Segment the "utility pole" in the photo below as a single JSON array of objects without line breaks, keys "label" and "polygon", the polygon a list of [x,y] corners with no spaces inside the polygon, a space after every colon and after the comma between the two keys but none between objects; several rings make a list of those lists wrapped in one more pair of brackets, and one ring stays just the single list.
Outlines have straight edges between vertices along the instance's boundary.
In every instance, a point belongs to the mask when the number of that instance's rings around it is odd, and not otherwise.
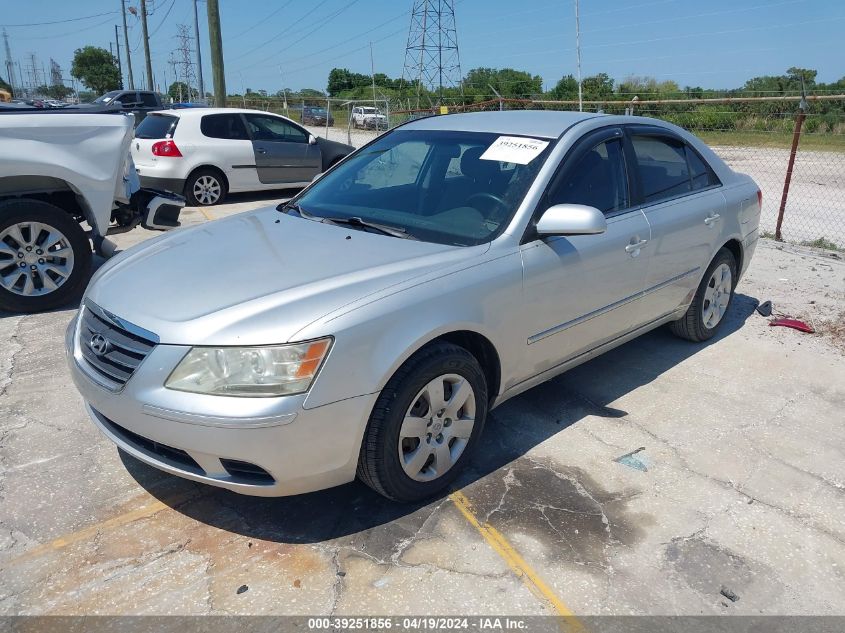
[{"label": "utility pole", "polygon": [[140,0],[142,28],[142,35],[144,44],[145,60],[146,65],[147,89],[150,90],[154,90],[153,78],[150,55],[148,34],[146,0]]},{"label": "utility pole", "polygon": [[131,56],[128,37],[128,31],[126,17],[126,13],[125,0],[121,0],[121,5],[122,13],[125,48],[126,53],[129,83],[129,90],[135,90],[131,60]]},{"label": "utility pole", "polygon": [[202,63],[200,37],[198,15],[198,7],[197,9],[198,0],[193,0],[194,6],[194,20],[195,38],[198,80],[198,87],[200,95],[199,100],[200,102],[204,102],[206,97],[203,79]]},{"label": "utility pole", "polygon": [[377,109],[376,96],[376,87],[374,71],[374,63],[372,42],[370,41],[369,46],[370,44],[371,69],[372,84],[373,96],[373,104]]},{"label": "utility pole", "polygon": [[118,66],[120,78],[120,83],[119,85],[122,90],[124,88],[120,48],[119,38],[118,31],[118,25],[114,25],[115,29],[115,42],[117,54]]},{"label": "utility pole", "polygon": [[581,72],[581,58],[580,33],[579,0],[575,0],[576,39],[577,63],[578,96],[579,100],[579,111],[583,111],[582,79]]},{"label": "utility pole", "polygon": [[218,0],[207,0],[207,12],[209,35],[211,52],[212,74],[214,87],[215,103],[214,105],[218,107],[225,107],[226,103],[226,93],[221,30],[219,8]]}]

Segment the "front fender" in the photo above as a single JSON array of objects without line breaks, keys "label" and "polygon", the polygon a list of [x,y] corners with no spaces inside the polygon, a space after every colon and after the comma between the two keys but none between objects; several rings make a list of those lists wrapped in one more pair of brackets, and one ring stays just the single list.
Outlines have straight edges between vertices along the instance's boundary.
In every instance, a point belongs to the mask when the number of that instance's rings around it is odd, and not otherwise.
[{"label": "front fender", "polygon": [[447,333],[458,331],[471,331],[486,337],[495,347],[501,362],[502,386],[512,376],[521,359],[527,335],[520,326],[522,311],[522,269],[519,254],[515,251],[497,256],[489,255],[472,266],[422,282],[348,311],[338,316],[330,316],[313,323],[297,333],[296,338],[302,341],[332,334],[335,340],[329,355],[305,402],[306,409],[348,398],[380,391],[395,372],[410,356],[429,342]]}]

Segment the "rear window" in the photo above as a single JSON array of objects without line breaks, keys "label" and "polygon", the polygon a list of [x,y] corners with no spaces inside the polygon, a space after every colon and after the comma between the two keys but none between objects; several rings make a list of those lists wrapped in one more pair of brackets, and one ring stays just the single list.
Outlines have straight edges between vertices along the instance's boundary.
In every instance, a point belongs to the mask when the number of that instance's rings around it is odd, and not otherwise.
[{"label": "rear window", "polygon": [[162,139],[172,137],[179,119],[175,116],[165,115],[150,114],[137,126],[135,133],[135,137],[141,139]]}]

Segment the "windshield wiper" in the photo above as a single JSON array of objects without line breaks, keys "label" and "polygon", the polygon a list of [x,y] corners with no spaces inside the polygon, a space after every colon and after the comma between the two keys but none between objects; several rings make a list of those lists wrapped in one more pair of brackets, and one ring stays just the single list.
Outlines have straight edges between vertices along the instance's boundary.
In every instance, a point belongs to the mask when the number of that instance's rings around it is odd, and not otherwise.
[{"label": "windshield wiper", "polygon": [[311,220],[323,221],[323,217],[314,215],[307,212],[297,203],[292,201],[284,204],[277,208],[280,211],[294,210],[303,218]]},{"label": "windshield wiper", "polygon": [[368,228],[375,230],[383,234],[400,238],[417,240],[418,238],[409,233],[405,229],[366,221],[359,217],[354,216],[347,218],[342,218],[326,217],[325,221],[330,223]]}]

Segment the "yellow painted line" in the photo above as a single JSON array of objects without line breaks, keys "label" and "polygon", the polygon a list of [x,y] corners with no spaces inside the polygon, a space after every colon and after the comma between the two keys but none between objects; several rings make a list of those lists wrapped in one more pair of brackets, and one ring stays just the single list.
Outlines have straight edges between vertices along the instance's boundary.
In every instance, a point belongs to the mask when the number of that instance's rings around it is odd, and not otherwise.
[{"label": "yellow painted line", "polygon": [[100,532],[121,527],[142,519],[149,518],[161,511],[178,505],[196,496],[196,493],[176,496],[167,503],[156,500],[117,516],[97,523],[72,533],[63,535],[51,541],[28,550],[1,566],[9,566],[30,560],[51,552],[60,550],[68,546],[94,538]]},{"label": "yellow painted line", "polygon": [[575,614],[566,605],[542,579],[539,575],[522,557],[500,532],[487,522],[482,523],[477,517],[468,498],[460,491],[454,491],[449,497],[461,513],[467,520],[480,534],[491,547],[508,565],[515,574],[522,579],[532,593],[540,596],[548,602],[557,614],[566,618],[569,631],[584,631],[583,625],[575,618]]},{"label": "yellow painted line", "polygon": [[214,219],[206,210],[204,207],[198,207],[200,211],[205,217],[208,221],[213,221]]}]

